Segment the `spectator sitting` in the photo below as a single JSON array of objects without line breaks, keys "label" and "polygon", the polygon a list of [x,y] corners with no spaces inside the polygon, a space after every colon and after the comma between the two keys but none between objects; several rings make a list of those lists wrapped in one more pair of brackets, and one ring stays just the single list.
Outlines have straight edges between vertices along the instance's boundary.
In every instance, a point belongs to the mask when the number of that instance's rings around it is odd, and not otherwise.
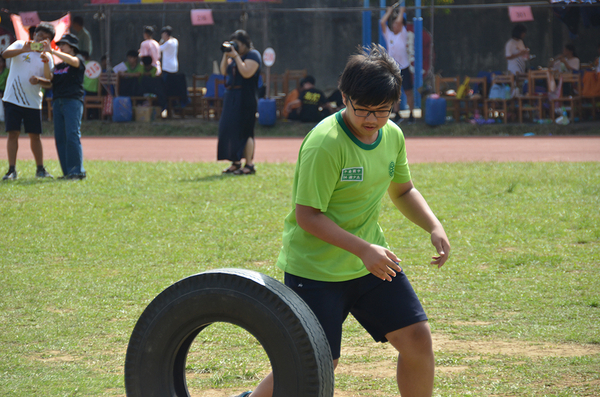
[{"label": "spectator sitting", "polygon": [[580,59],[576,56],[575,48],[573,44],[570,43],[565,45],[562,53],[556,56],[555,59],[550,61],[550,67],[556,71],[562,72],[566,72],[571,73],[579,71],[580,67]]},{"label": "spectator sitting", "polygon": [[[99,77],[94,78],[90,78],[87,74],[84,74],[83,81],[83,85],[85,96],[98,96]],[[87,109],[87,114],[83,116],[88,119],[93,118],[98,119],[100,114],[98,109]],[[91,61],[89,54],[85,51],[79,52],[84,59],[86,67]]]},{"label": "spectator sitting", "polygon": [[103,73],[107,72],[108,68],[107,61],[107,57],[108,56],[104,55],[100,58],[101,69],[102,73]]},{"label": "spectator sitting", "polygon": [[6,83],[9,72],[9,70],[6,66],[6,60],[2,57],[0,55],[0,98],[2,97],[6,87]]},{"label": "spectator sitting", "polygon": [[153,94],[156,98],[163,111],[167,108],[164,83],[162,78],[157,78],[157,68],[152,65],[152,58],[148,56],[141,57],[143,66],[142,77],[141,76],[140,88],[141,94]]},{"label": "spectator sitting", "polygon": [[293,120],[298,120],[302,122],[319,122],[325,117],[331,114],[331,109],[327,101],[326,95],[320,90],[315,87],[315,78],[309,75],[303,78],[300,83],[300,90],[298,98],[288,104],[288,119]]},{"label": "spectator sitting", "polygon": [[120,81],[119,84],[119,91],[121,96],[139,96],[140,86],[142,74],[144,70],[143,66],[139,62],[137,50],[130,50],[127,54],[126,71],[119,72]]}]

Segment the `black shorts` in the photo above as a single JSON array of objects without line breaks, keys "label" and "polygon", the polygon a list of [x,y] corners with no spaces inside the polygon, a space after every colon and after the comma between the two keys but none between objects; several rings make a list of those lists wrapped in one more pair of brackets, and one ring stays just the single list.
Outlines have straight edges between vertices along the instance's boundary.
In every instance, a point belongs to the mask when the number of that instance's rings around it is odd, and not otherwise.
[{"label": "black shorts", "polygon": [[413,76],[411,72],[409,67],[401,70],[402,80],[402,87],[405,91],[409,91],[413,89],[414,86],[413,81]]},{"label": "black shorts", "polygon": [[342,325],[350,312],[356,319],[377,342],[386,342],[385,334],[419,322],[426,321],[427,317],[419,300],[404,272],[400,272],[391,282],[384,281],[371,274],[353,280],[341,282],[326,282],[311,280],[285,273],[285,284],[297,293],[308,305],[316,315],[324,330],[330,345],[333,360],[340,358],[342,330]]},{"label": "black shorts", "polygon": [[5,117],[5,132],[20,131],[21,129],[22,122],[26,133],[42,134],[42,113],[40,109],[35,109],[22,107],[9,102],[4,102],[3,100]]}]

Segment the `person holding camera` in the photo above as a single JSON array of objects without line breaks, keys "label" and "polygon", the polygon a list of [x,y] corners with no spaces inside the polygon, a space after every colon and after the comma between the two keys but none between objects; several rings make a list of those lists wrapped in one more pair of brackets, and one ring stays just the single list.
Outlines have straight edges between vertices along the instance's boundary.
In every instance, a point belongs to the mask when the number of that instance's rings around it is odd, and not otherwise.
[{"label": "person holding camera", "polygon": [[[219,135],[217,153],[217,160],[229,160],[233,163],[227,169],[223,170],[223,174],[246,175],[255,173],[255,168],[253,163],[254,151],[254,130],[258,100],[258,82],[260,74],[261,60],[260,53],[254,49],[250,37],[246,31],[238,30],[231,35],[230,40],[222,44],[223,55],[220,66],[221,74],[226,75],[226,90],[223,102],[223,109],[219,124]],[[240,164],[243,157],[246,161],[244,167]]]},{"label": "person holding camera", "polygon": [[41,88],[50,88],[50,74],[44,75],[44,65],[48,65],[48,71],[54,67],[52,57],[47,57],[43,52],[45,42],[47,46],[55,35],[55,29],[51,24],[43,22],[36,27],[32,41],[17,40],[8,47],[2,54],[3,59],[11,59],[11,67],[7,78],[3,101],[6,131],[8,135],[7,150],[9,166],[8,172],[3,176],[3,180],[17,180],[16,162],[18,149],[18,141],[22,123],[30,138],[30,144],[37,166],[36,177],[53,177],[45,169],[43,163],[43,147],[40,137],[42,133],[42,106],[43,94]]},{"label": "person holding camera", "polygon": [[55,142],[59,160],[63,174],[63,179],[76,180],[86,179],[86,172],[83,166],[83,154],[81,142],[81,123],[84,106],[84,92],[83,83],[85,71],[85,61],[79,50],[79,40],[73,33],[67,33],[56,43],[61,51],[56,51],[48,47],[47,51],[62,61],[56,65],[52,76],[53,98],[53,113]]}]

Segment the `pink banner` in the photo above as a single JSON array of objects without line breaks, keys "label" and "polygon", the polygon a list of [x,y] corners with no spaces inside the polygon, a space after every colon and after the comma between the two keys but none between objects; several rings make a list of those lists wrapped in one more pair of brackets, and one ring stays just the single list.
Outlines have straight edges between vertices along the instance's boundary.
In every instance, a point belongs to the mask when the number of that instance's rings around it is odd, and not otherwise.
[{"label": "pink banner", "polygon": [[534,20],[532,12],[530,6],[508,6],[509,14],[511,22],[517,22],[532,21]]},{"label": "pink banner", "polygon": [[212,14],[212,10],[206,9],[195,9],[191,11],[191,22],[193,26],[206,25],[213,25],[214,23]]},{"label": "pink banner", "polygon": [[41,21],[36,10],[31,12],[20,12],[19,14],[21,18],[22,24],[25,26],[37,26]]}]

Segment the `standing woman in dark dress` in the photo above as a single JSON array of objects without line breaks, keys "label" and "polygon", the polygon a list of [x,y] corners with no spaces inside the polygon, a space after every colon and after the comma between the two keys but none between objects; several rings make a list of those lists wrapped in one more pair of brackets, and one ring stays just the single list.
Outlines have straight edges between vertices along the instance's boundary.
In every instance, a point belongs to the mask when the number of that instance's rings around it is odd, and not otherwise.
[{"label": "standing woman in dark dress", "polygon": [[86,172],[83,166],[83,158],[80,129],[83,111],[83,99],[84,95],[83,82],[85,70],[84,57],[79,53],[78,38],[70,33],[65,35],[56,43],[61,51],[55,51],[49,48],[49,53],[63,61],[55,66],[52,79],[53,101],[53,111],[55,142],[60,163],[65,179],[80,180],[86,178]]},{"label": "standing woman in dark dress", "polygon": [[[260,53],[254,49],[248,33],[243,30],[237,30],[230,38],[231,42],[224,42],[223,47],[223,56],[220,66],[221,73],[226,76],[226,91],[224,97],[223,109],[219,123],[218,160],[232,160],[231,166],[223,171],[224,174],[242,175],[255,173],[255,168],[253,162],[255,144],[254,139],[254,130],[258,99],[258,82],[260,73],[261,59]],[[246,161],[244,168],[241,163],[243,157]]]}]

